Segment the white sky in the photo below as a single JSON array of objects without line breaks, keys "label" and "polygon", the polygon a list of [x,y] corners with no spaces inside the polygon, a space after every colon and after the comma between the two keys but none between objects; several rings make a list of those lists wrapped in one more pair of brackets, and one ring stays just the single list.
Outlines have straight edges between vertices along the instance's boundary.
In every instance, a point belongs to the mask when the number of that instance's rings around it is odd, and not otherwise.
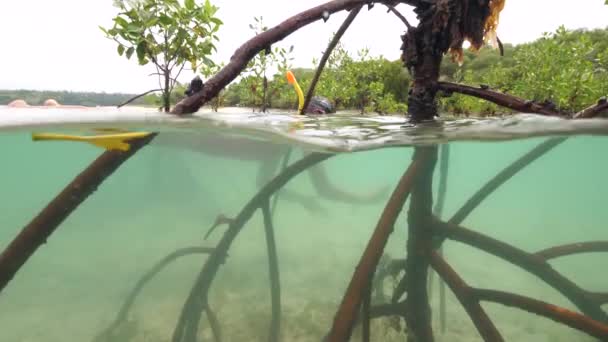
[{"label": "white sky", "polygon": [[[151,66],[141,67],[133,60],[118,56],[115,43],[105,38],[97,25],[110,26],[112,17],[118,12],[110,0],[1,0],[0,8],[0,89],[29,89],[119,92],[139,93],[157,87],[156,77],[146,75],[154,71]],[[503,42],[518,43],[534,40],[544,32],[553,31],[563,23],[568,29],[608,27],[608,7],[600,0],[507,0],[498,31]],[[217,45],[216,61],[228,61],[234,50],[253,35],[247,25],[252,22],[254,16],[263,15],[267,26],[273,26],[290,16],[308,8],[326,2],[322,0],[212,0],[220,9],[217,16],[225,22],[220,31],[220,41]],[[343,38],[346,48],[352,51],[365,47],[370,48],[373,55],[383,55],[391,60],[399,58],[400,36],[403,32],[403,25],[394,15],[386,13],[385,6],[376,5],[371,11],[363,9]],[[332,16],[326,24],[320,21],[302,29],[278,44],[287,47],[294,44],[294,66],[312,67],[312,57],[320,57],[332,33],[336,31],[347,14],[341,13]],[[408,6],[400,5],[399,9],[414,24],[415,19]],[[180,77],[180,81],[187,82],[193,75],[185,73]]]}]

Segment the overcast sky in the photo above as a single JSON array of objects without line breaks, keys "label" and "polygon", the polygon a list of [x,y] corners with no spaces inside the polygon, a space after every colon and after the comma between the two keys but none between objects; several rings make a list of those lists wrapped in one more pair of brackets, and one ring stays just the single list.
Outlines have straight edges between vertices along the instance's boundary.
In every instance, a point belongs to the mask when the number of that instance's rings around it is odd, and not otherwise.
[{"label": "overcast sky", "polygon": [[[0,6],[0,89],[32,89],[118,92],[138,93],[155,87],[157,80],[147,75],[152,72],[152,67],[144,67],[117,55],[115,43],[105,38],[97,25],[110,26],[112,17],[118,12],[110,0],[4,0]],[[519,43],[534,40],[544,32],[553,31],[562,24],[570,29],[607,27],[608,7],[600,0],[507,0],[498,30],[499,36],[504,42]],[[224,22],[219,35],[221,40],[217,45],[218,51],[214,57],[215,61],[228,61],[234,50],[253,35],[248,27],[254,16],[263,15],[265,23],[272,27],[289,16],[326,1],[318,0],[211,0],[220,8],[218,15]],[[374,55],[383,55],[391,60],[399,58],[400,36],[403,32],[403,25],[395,16],[386,13],[385,7],[377,5],[371,11],[363,10],[342,39],[346,48],[352,51],[365,47],[369,48]],[[302,29],[278,44],[287,47],[294,44],[294,66],[312,67],[312,57],[319,57],[332,34],[340,25],[347,14],[341,13],[332,16],[326,24],[320,21]],[[408,6],[400,4],[399,8],[412,22],[416,21]],[[193,75],[184,74],[179,80],[186,83]]]}]

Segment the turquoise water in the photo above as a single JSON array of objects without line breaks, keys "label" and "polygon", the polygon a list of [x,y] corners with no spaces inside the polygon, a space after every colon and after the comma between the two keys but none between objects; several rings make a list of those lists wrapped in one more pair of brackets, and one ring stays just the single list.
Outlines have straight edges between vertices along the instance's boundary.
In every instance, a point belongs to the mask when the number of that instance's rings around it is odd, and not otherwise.
[{"label": "turquoise water", "polygon": [[[219,214],[234,217],[269,177],[258,179],[260,163],[243,157],[210,155],[190,144],[188,149],[171,146],[161,137],[142,150],[115,173],[63,223],[0,294],[0,341],[91,341],[111,324],[126,296],[139,278],[159,260],[176,249],[193,246],[214,246],[227,227],[219,226],[207,241],[202,238]],[[334,184],[356,194],[382,193],[376,200],[361,204],[335,202],[317,195],[306,172],[287,184],[286,190],[302,195],[311,208],[287,196],[279,198],[274,218],[282,288],[282,341],[320,341],[330,327],[337,308],[354,269],[389,196],[412,157],[412,146],[340,154],[321,164]],[[561,244],[593,240],[608,240],[605,177],[608,173],[608,162],[603,153],[608,147],[608,137],[574,136],[529,166],[490,196],[462,224],[530,252]],[[32,142],[28,133],[4,133],[0,135],[1,174],[0,181],[0,249],[4,246],[77,174],[101,153],[99,149],[86,144]],[[266,341],[270,319],[270,298],[266,246],[261,212],[257,212],[234,241],[225,264],[221,267],[210,293],[210,304],[222,325],[224,341]],[[177,260],[152,279],[137,299],[119,335],[107,341],[170,341],[181,309],[206,256],[190,255]],[[547,138],[537,137],[510,142],[450,142],[449,176],[444,218],[449,218],[476,191],[497,172]],[[563,296],[531,275],[499,259],[450,240],[445,245],[446,259],[470,285],[519,293],[576,310]],[[507,341],[595,341],[586,335],[538,316],[495,304],[483,304]],[[586,290],[607,292],[606,254],[595,253],[552,260],[551,264]],[[447,333],[441,333],[438,324],[438,285],[432,287],[433,323],[438,341],[482,341],[467,315],[450,291],[447,296]],[[385,252],[394,258],[404,258],[407,227],[405,212],[398,220]],[[382,319],[372,322],[372,341],[404,341],[406,335],[393,329],[391,319]],[[202,341],[212,341],[208,325],[201,323]],[[281,157],[287,145],[273,145],[272,155]],[[304,152],[296,147],[290,161],[298,160]],[[358,328],[352,340],[360,340]]]}]

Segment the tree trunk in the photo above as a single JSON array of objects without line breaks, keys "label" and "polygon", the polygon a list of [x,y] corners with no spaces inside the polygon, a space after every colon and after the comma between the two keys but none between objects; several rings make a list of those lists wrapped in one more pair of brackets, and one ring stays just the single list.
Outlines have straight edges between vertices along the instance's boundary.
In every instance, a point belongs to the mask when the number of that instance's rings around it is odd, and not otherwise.
[{"label": "tree trunk", "polygon": [[164,111],[168,113],[169,111],[170,113],[170,76],[168,72],[165,72],[164,77],[163,101]]}]

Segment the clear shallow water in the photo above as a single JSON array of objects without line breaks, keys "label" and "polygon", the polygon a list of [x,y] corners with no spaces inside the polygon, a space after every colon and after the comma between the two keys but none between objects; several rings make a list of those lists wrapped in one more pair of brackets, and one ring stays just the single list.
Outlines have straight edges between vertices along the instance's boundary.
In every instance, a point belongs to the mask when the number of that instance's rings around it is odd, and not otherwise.
[{"label": "clear shallow water", "polygon": [[[292,163],[303,155],[302,144],[263,130],[233,130],[222,124],[228,134],[201,134],[175,124],[125,164],[58,228],[46,245],[42,246],[0,295],[0,341],[90,341],[111,323],[125,298],[141,275],[159,260],[176,249],[191,246],[214,246],[226,227],[220,227],[206,242],[202,237],[220,212],[233,217],[278,168],[263,167],[281,160],[290,145],[294,148]],[[381,193],[379,197],[365,204],[342,203],[319,196],[305,171],[285,187],[310,201],[298,201],[288,196],[280,197],[275,222],[281,277],[283,309],[282,331],[283,341],[319,341],[329,327],[352,272],[393,187],[411,159],[413,147],[378,149],[338,155],[321,164],[334,185],[357,194]],[[531,252],[559,244],[592,240],[608,240],[608,215],[604,202],[607,188],[603,181],[608,171],[608,162],[602,152],[608,148],[608,139],[600,129],[590,132],[599,136],[574,136],[522,171],[493,194],[468,217],[462,224]],[[63,142],[32,142],[28,130],[0,133],[1,172],[0,183],[0,248],[4,248],[23,226],[101,151],[91,145]],[[266,341],[270,314],[266,248],[261,215],[257,212],[234,242],[212,288],[210,300],[224,331],[224,341]],[[181,258],[154,278],[136,300],[123,335],[113,341],[169,341],[182,306],[205,257],[196,255]],[[547,138],[538,137],[509,141],[452,141],[445,218],[449,218],[480,186],[513,161]],[[564,297],[528,273],[489,255],[455,242],[446,242],[445,251],[448,261],[471,285],[512,291],[575,309]],[[507,341],[593,341],[580,333],[519,310],[491,304],[484,305]],[[588,254],[555,260],[552,265],[586,289],[608,292],[608,276],[604,271],[607,254]],[[327,132],[339,132],[343,138],[385,136],[371,118],[343,124],[337,119],[310,120],[302,134],[328,140]],[[436,285],[432,299],[434,322],[439,341],[481,341],[460,305],[448,290],[448,333],[442,336],[438,327]],[[399,219],[386,250],[392,257],[403,257],[406,238],[406,212]],[[372,327],[374,341],[403,341],[405,336],[392,329],[389,320],[380,320]],[[402,127],[387,137],[402,143],[407,135]],[[496,126],[478,121],[463,127],[492,128],[497,136]],[[210,340],[208,325],[201,324],[204,341]],[[391,121],[383,127],[404,126],[391,118],[378,118]],[[262,144],[241,140],[245,135]],[[535,135],[547,135],[537,127]],[[471,134],[466,140],[480,139]]]}]

